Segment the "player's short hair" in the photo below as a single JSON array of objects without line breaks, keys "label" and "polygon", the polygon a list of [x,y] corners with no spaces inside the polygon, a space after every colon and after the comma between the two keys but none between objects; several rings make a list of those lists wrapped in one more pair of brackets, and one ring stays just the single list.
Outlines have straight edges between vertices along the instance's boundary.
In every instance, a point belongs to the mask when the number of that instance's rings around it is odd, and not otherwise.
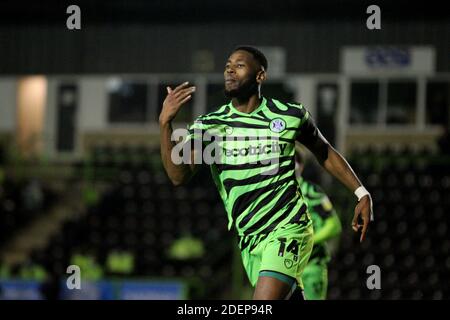
[{"label": "player's short hair", "polygon": [[264,68],[264,71],[267,71],[268,67],[268,63],[267,59],[263,53],[259,50],[254,47],[246,45],[241,45],[236,47],[235,47],[233,51],[231,52],[233,53],[239,50],[242,50],[251,53],[256,61]]}]

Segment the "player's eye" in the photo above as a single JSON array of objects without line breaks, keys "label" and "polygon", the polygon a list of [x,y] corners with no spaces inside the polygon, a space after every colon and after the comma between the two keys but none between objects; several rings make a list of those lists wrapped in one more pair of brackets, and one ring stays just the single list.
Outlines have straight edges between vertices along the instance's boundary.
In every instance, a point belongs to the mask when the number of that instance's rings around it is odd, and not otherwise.
[{"label": "player's eye", "polygon": [[238,68],[239,66],[240,68],[246,66],[243,64],[238,64]]}]

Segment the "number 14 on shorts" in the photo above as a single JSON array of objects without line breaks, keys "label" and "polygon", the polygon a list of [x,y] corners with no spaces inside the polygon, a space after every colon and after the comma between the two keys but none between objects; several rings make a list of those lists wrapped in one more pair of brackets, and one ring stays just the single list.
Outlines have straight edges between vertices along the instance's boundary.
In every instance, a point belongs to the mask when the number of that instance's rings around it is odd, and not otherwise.
[{"label": "number 14 on shorts", "polygon": [[280,240],[280,245],[279,249],[278,254],[279,257],[283,257],[286,251],[287,252],[291,253],[295,256],[293,258],[295,262],[296,260],[297,262],[299,250],[299,246],[297,240],[294,239],[287,245],[286,240],[288,239],[284,238],[278,238],[279,242]]}]

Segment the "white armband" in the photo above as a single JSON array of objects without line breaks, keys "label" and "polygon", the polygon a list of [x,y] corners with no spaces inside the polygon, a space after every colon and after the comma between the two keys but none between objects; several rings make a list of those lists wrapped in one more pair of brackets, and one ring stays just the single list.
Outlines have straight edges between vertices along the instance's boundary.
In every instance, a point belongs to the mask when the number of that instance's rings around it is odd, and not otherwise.
[{"label": "white armband", "polygon": [[370,194],[366,189],[365,187],[361,186],[357,188],[354,192],[354,193],[357,197],[359,202],[364,196],[370,195]]}]

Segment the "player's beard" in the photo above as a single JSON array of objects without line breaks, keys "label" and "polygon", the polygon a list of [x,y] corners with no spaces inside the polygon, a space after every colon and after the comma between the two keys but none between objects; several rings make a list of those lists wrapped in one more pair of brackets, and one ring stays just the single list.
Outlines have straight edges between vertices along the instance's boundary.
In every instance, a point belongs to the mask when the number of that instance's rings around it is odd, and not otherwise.
[{"label": "player's beard", "polygon": [[252,96],[254,94],[258,92],[258,84],[256,81],[255,76],[252,76],[242,82],[242,84],[238,87],[234,89],[228,90],[224,87],[224,93],[226,97],[231,98],[237,98],[240,100],[245,100]]}]

